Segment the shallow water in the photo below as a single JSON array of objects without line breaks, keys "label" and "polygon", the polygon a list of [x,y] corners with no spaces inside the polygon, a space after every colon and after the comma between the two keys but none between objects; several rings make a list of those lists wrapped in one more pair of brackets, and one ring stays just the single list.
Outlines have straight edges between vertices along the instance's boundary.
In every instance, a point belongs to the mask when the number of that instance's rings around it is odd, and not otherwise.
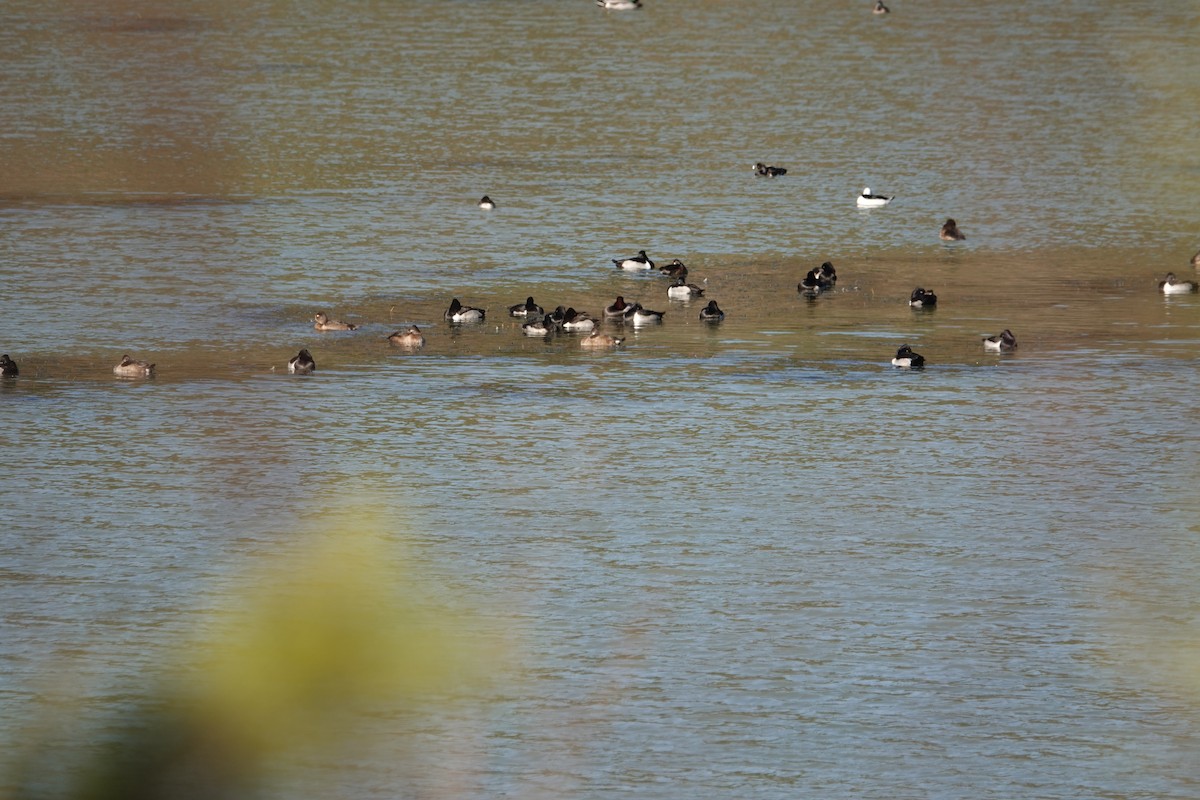
[{"label": "shallow water", "polygon": [[[1164,298],[1155,287],[1169,269],[1192,281],[1198,219],[1185,201],[1197,177],[1194,3],[893,4],[883,19],[863,4],[648,1],[639,13],[607,13],[586,2],[453,0],[434,4],[209,4],[13,5],[0,45],[0,268],[7,300],[0,347],[21,365],[21,377],[0,383],[7,434],[0,442],[0,739],[21,740],[49,697],[45,673],[79,673],[80,727],[103,732],[167,649],[233,592],[248,569],[368,505],[435,583],[513,644],[513,664],[464,702],[418,711],[382,707],[360,722],[373,748],[304,765],[272,788],[276,794],[364,797],[591,796],[1192,798],[1200,794],[1200,653],[1197,649],[1196,397],[1200,294]],[[527,338],[503,309],[526,298],[599,312],[618,294],[667,313],[663,325],[629,331],[617,352],[584,352],[575,336]],[[668,301],[665,277],[621,272],[611,262],[643,248],[662,264],[678,256],[728,315],[718,327],[697,320],[702,301]],[[825,259],[838,268],[837,290],[806,299],[796,281]],[[483,325],[448,327],[441,315],[452,296],[490,310]],[[124,352],[158,363],[153,380],[116,380],[110,370]],[[383,337],[416,322],[429,339],[418,353],[391,346]],[[924,371],[894,370],[888,360],[906,342],[930,360]],[[1019,338],[1014,354],[984,354],[979,340],[1009,327]],[[857,210],[853,197],[866,184],[897,199],[883,209]],[[303,346],[316,356],[316,375],[287,376],[285,362]],[[362,325],[350,333],[313,331],[317,309]],[[905,301],[915,285],[937,291],[938,309],[914,312]],[[749,166],[759,160],[788,167],[782,178],[756,178]],[[950,215],[968,239],[944,244],[935,234]]]}]

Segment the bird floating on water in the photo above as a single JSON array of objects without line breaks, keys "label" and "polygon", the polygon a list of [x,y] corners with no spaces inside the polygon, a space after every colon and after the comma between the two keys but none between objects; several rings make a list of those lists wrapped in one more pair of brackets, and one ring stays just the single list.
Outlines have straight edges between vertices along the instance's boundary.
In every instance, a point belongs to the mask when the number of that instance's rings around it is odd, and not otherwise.
[{"label": "bird floating on water", "polygon": [[388,341],[395,345],[412,348],[422,347],[425,343],[425,339],[418,326],[412,325],[405,331],[396,331],[387,337]]},{"label": "bird floating on water", "polygon": [[873,8],[873,13],[877,15],[881,15],[889,13],[890,9],[884,4],[883,0],[877,0]]},{"label": "bird floating on water", "polygon": [[1163,281],[1158,284],[1160,291],[1166,294],[1180,294],[1193,292],[1197,291],[1197,283],[1189,281],[1179,281],[1173,272],[1169,272]]},{"label": "bird floating on water", "polygon": [[892,365],[903,368],[918,367],[923,367],[925,363],[925,358],[921,355],[913,352],[910,345],[906,344],[898,348],[896,355],[891,361]]},{"label": "bird floating on water", "polygon": [[596,0],[597,5],[608,10],[635,10],[641,8],[641,0]]},{"label": "bird floating on water", "polygon": [[702,321],[715,323],[723,321],[724,313],[719,307],[716,300],[710,300],[707,306],[700,310],[698,318]]},{"label": "bird floating on water", "polygon": [[291,374],[308,374],[316,370],[316,363],[307,349],[301,349],[298,354],[289,360],[288,365],[288,372]]},{"label": "bird floating on water", "polygon": [[154,375],[155,364],[149,363],[145,361],[132,359],[128,354],[122,356],[120,363],[113,368],[114,375],[125,377],[148,377]]},{"label": "bird floating on water", "polygon": [[654,263],[646,254],[646,250],[639,250],[637,255],[633,257],[622,259],[612,259],[613,263],[619,268],[627,270],[649,270],[655,267]]},{"label": "bird floating on water", "polygon": [[914,308],[931,308],[935,306],[937,302],[937,295],[932,291],[919,287],[914,289],[910,296],[909,305]]},{"label": "bird floating on water", "polygon": [[8,354],[4,354],[0,356],[0,376],[9,377],[13,377],[18,376],[19,372],[18,364],[12,360]]},{"label": "bird floating on water", "polygon": [[486,311],[475,307],[463,306],[457,298],[453,298],[448,310],[444,314],[444,318],[449,321],[457,323],[470,322],[480,322],[485,319]]},{"label": "bird floating on water", "polygon": [[953,218],[948,218],[942,226],[939,233],[939,239],[947,241],[954,241],[965,240],[965,235],[957,228],[957,224]]},{"label": "bird floating on water", "polygon": [[771,165],[767,165],[761,162],[756,162],[753,167],[757,175],[761,176],[772,177],[782,176],[787,173],[787,169]]},{"label": "bird floating on water", "polygon": [[321,331],[352,331],[358,329],[359,325],[337,320],[332,320],[323,312],[318,312],[314,317],[314,329]]},{"label": "bird floating on water", "polygon": [[856,202],[859,207],[879,207],[890,203],[894,196],[889,196],[873,194],[870,187],[865,187],[857,198]]},{"label": "bird floating on water", "polygon": [[478,207],[485,210],[491,210],[496,208],[496,204],[489,196],[485,195],[478,201]]},{"label": "bird floating on water", "polygon": [[1017,342],[1015,337],[1009,329],[1006,329],[999,334],[991,337],[987,337],[982,340],[985,351],[1004,352],[1010,351],[1017,348]]}]

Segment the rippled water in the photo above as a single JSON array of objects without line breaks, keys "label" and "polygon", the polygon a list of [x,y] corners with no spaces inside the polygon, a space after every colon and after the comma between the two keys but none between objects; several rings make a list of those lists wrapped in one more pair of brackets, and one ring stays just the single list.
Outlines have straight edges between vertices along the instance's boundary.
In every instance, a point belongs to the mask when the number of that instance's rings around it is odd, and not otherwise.
[{"label": "rippled water", "polygon": [[[1169,269],[1194,281],[1197,92],[1194,3],[894,3],[884,18],[862,3],[648,1],[638,13],[608,13],[583,0],[452,0],[436,3],[14,4],[0,33],[0,268],[6,301],[0,347],[21,365],[21,377],[0,383],[6,434],[0,442],[0,739],[19,740],[45,700],[47,671],[82,672],[81,726],[102,732],[167,646],[196,627],[251,566],[340,521],[356,503],[373,508],[437,583],[515,644],[514,673],[461,703],[418,714],[383,708],[360,723],[376,744],[369,752],[304,765],[276,794],[358,797],[576,796],[1193,798],[1200,795],[1200,651],[1197,647],[1196,363],[1200,294],[1164,298],[1155,287]],[[598,312],[618,294],[667,312],[663,325],[630,331],[618,352],[586,353],[575,336],[527,338],[503,309],[528,297]],[[644,248],[661,263],[679,256],[728,315],[719,327],[699,323],[700,302],[668,301],[665,277],[619,272],[610,261]],[[838,266],[838,289],[809,299],[795,291],[804,272],[828,258]],[[450,328],[441,316],[451,297],[490,309],[484,325]],[[124,352],[158,363],[154,380],[115,380],[110,370]],[[930,360],[924,371],[894,370],[887,360],[906,341]],[[979,340],[1008,327],[1019,337],[1015,354],[984,354]],[[414,322],[429,343],[411,354],[383,338]],[[312,331],[315,310],[362,324],[351,334]],[[857,210],[853,197],[866,184],[897,199],[884,209]],[[316,356],[315,376],[287,376],[285,361],[305,346]],[[918,284],[939,293],[938,309],[914,313],[905,300]],[[966,242],[937,241],[945,217],[957,218]],[[789,168],[780,179],[753,176],[758,160]]]}]

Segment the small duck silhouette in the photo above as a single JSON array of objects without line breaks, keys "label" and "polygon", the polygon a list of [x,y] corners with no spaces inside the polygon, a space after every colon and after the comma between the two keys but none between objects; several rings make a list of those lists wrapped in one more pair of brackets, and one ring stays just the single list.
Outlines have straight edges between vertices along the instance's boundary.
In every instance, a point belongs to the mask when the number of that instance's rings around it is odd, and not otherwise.
[{"label": "small duck silhouette", "polygon": [[425,338],[418,326],[414,325],[403,331],[397,331],[386,337],[388,341],[395,345],[411,348],[417,348],[422,347],[425,343]]},{"label": "small duck silhouette", "polygon": [[956,241],[965,240],[965,235],[959,230],[955,221],[953,218],[948,218],[942,226],[939,233],[939,239],[946,241]]},{"label": "small duck silhouette", "polygon": [[19,368],[15,361],[13,361],[7,353],[0,356],[0,376],[7,377],[14,377],[19,375]]},{"label": "small duck silhouette", "polygon": [[307,349],[301,349],[298,354],[288,361],[288,370],[289,374],[309,374],[316,370],[316,363]]},{"label": "small duck silhouette", "polygon": [[987,337],[982,340],[985,351],[1005,352],[1013,350],[1017,348],[1017,342],[1015,337],[1009,329],[1006,329],[999,334],[991,337]]},{"label": "small duck silhouette", "polygon": [[318,312],[314,317],[314,329],[321,331],[352,331],[358,329],[359,325],[337,320],[332,320],[323,312]]},{"label": "small duck silhouette", "polygon": [[923,356],[912,351],[910,345],[905,344],[898,349],[896,355],[891,361],[893,365],[901,368],[920,367],[924,367],[925,361]]},{"label": "small duck silhouette", "polygon": [[124,377],[148,377],[154,375],[155,364],[149,363],[145,361],[132,359],[128,354],[122,356],[120,363],[113,368],[114,374]]}]

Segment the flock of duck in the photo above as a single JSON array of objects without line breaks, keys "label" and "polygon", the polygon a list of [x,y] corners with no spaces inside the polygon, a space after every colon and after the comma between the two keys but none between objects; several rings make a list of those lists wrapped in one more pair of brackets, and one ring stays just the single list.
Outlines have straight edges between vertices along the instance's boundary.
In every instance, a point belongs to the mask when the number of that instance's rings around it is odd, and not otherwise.
[{"label": "flock of duck", "polygon": [[[560,305],[548,312],[531,297],[508,308],[510,317],[525,319],[521,329],[526,336],[549,337],[559,332],[588,333],[580,341],[580,347],[590,349],[619,347],[626,338],[600,332],[600,321],[587,312]],[[655,271],[673,280],[666,292],[669,299],[688,301],[703,297],[706,289],[687,281],[688,269],[678,258],[659,268],[648,256],[644,249],[632,257],[611,260],[616,268],[633,272]],[[661,324],[665,312],[648,309],[637,303],[628,303],[623,296],[617,296],[614,301],[603,309],[602,321],[637,326]],[[827,261],[806,273],[797,286],[797,292],[810,297],[833,288],[837,281],[836,268]],[[463,305],[456,296],[442,316],[452,325],[482,323],[486,318],[487,310]],[[156,364],[124,355],[113,368],[113,374],[122,377],[140,378],[154,375]],[[394,332],[385,338],[394,345],[410,349],[424,347],[425,338],[417,324],[406,329]],[[1196,293],[1200,288],[1196,281],[1179,280],[1173,271],[1157,284],[1159,291],[1166,295]],[[981,339],[984,351],[1009,352],[1017,349],[1017,339],[1010,329],[1005,329],[999,334]],[[890,362],[897,368],[919,368],[925,366],[925,358],[904,343]],[[312,318],[317,331],[356,331],[359,325],[333,319],[323,312],[319,312]],[[307,374],[316,371],[315,361],[308,349],[301,349],[287,364],[288,373]],[[937,293],[923,287],[916,287],[910,295],[909,306],[914,309],[936,308]],[[895,196],[874,194],[867,186],[856,199],[860,207],[878,207],[890,203]],[[716,301],[710,299],[698,314],[702,323],[717,324],[724,320],[725,314]],[[939,238],[948,241],[960,241],[966,238],[951,217],[940,227]],[[19,376],[19,366],[7,353],[0,356],[0,377],[9,378]],[[786,174],[786,168],[759,163],[753,164],[756,175],[772,178]],[[477,203],[482,210],[496,209],[496,203],[485,194]],[[1190,260],[1192,267],[1200,271],[1200,254],[1199,250]]]}]

